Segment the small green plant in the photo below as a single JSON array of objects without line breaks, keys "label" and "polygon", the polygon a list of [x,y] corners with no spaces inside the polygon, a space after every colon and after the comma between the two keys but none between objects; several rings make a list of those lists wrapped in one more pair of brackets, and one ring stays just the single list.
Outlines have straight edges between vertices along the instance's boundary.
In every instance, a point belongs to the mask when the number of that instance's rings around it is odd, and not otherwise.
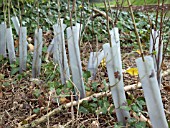
[{"label": "small green plant", "polygon": [[54,63],[52,62],[48,62],[50,63],[43,63],[42,66],[42,72],[44,72],[40,75],[43,77],[45,76],[45,78],[44,78],[46,82],[50,81],[54,81],[54,80],[58,81],[59,75],[59,66],[58,65],[54,65]]},{"label": "small green plant", "polygon": [[130,127],[141,128],[147,128],[146,122],[144,122],[140,121],[135,118],[130,118],[128,121],[128,123]]},{"label": "small green plant", "polygon": [[11,73],[10,71],[11,76],[17,75],[15,74],[19,72],[19,61],[18,57],[15,63],[10,65],[11,69]]}]

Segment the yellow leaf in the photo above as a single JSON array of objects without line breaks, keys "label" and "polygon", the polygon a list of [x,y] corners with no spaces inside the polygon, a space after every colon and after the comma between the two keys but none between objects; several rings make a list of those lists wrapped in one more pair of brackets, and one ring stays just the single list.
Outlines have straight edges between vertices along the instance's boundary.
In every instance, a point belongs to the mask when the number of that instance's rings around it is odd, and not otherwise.
[{"label": "yellow leaf", "polygon": [[140,50],[136,50],[136,51],[140,56],[141,54]]},{"label": "yellow leaf", "polygon": [[84,6],[80,5],[79,8],[82,9],[83,7]]},{"label": "yellow leaf", "polygon": [[101,62],[102,67],[105,67],[106,65],[106,58],[103,58]]},{"label": "yellow leaf", "polygon": [[67,99],[65,97],[61,97],[60,100],[61,105],[62,104],[67,102]]},{"label": "yellow leaf", "polygon": [[92,92],[90,91],[86,91],[86,96],[88,96],[92,95]]},{"label": "yellow leaf", "polygon": [[138,74],[138,69],[136,68],[130,68],[126,70],[126,72],[133,76],[137,76]]}]

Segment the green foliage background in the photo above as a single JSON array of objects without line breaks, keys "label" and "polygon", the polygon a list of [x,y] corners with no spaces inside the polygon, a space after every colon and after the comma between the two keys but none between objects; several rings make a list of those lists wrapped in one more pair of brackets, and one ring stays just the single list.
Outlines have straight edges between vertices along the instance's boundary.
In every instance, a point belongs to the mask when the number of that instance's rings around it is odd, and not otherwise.
[{"label": "green foliage background", "polygon": [[[51,0],[50,1],[46,0],[40,0],[38,4],[36,0],[20,0],[20,7],[22,18],[22,24],[23,26],[27,26],[28,34],[29,35],[33,35],[35,29],[38,25],[38,16],[40,17],[39,20],[39,24],[43,31],[52,30],[52,25],[53,25],[57,22],[58,14],[58,8],[57,1]],[[90,20],[86,31],[84,35],[83,40],[84,42],[87,41],[93,42],[94,38],[95,39],[94,35],[97,35],[99,42],[108,42],[108,36],[106,26],[107,22],[105,18],[101,17],[97,17],[93,20],[94,21]],[[126,33],[128,35],[120,35],[120,37],[122,44],[126,44],[130,45],[135,43],[136,41],[136,37],[134,32],[133,31],[133,27],[132,23],[131,18],[128,12],[122,11],[119,17],[118,16],[118,21],[116,25],[119,29],[121,34],[122,33]],[[149,41],[150,27],[147,14],[144,12],[135,12],[135,18],[137,27],[139,30],[140,37],[142,41],[146,44],[149,44]],[[77,22],[81,22],[84,27],[87,22],[92,13],[93,13],[92,8],[86,1],[82,7],[79,6],[82,5],[82,1],[77,1],[76,14],[76,20],[74,15],[73,17],[73,25],[77,20]],[[67,0],[61,0],[60,15],[61,18],[64,18],[64,22],[68,27],[70,24],[70,17],[69,13],[72,8],[72,2],[70,5],[70,9],[68,9],[68,5]],[[17,2],[18,1],[12,1],[12,6],[13,4],[14,9],[11,9],[11,16],[14,16],[15,13],[19,18],[19,8]],[[164,41],[167,42],[168,40],[168,29],[170,26],[170,22],[166,22],[168,18],[165,18],[164,27],[163,25],[165,35],[164,36]],[[155,24],[156,14],[155,12],[150,12],[149,16],[153,24]],[[116,11],[114,10],[113,9],[109,15],[110,16],[114,19],[115,19]],[[0,21],[1,23],[4,19],[3,11],[2,11],[0,13]],[[156,0],[149,0],[151,1],[147,1],[147,2],[156,3]],[[139,3],[143,1],[141,0],[142,1],[137,1],[134,2],[139,4]],[[0,5],[1,11],[2,9],[2,4],[1,2],[1,7]],[[101,10],[105,11],[104,7]],[[126,0],[125,0],[125,4],[126,4]],[[111,26],[110,24],[110,28],[111,30]],[[160,19],[157,20],[160,21]],[[159,24],[158,27],[159,29]]]}]

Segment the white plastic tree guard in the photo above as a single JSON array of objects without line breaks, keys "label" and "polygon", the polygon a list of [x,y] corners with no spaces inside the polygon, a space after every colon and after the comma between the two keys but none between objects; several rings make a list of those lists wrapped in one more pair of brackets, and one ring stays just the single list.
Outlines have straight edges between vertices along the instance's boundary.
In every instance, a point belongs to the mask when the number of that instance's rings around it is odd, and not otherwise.
[{"label": "white plastic tree guard", "polygon": [[0,25],[0,55],[3,55],[3,57],[7,57],[6,50],[6,26],[4,22],[3,21]]},{"label": "white plastic tree guard", "polygon": [[60,70],[60,75],[62,84],[66,84],[66,81],[70,78],[70,74],[69,69],[67,57],[65,47],[64,31],[66,27],[66,26],[67,25],[63,24],[63,19],[60,19],[60,21],[58,21],[58,23],[53,26],[54,32],[54,46],[53,57],[55,58],[54,62],[59,64]]},{"label": "white plastic tree guard", "polygon": [[13,16],[11,19],[14,25],[15,31],[16,29],[17,34],[19,34],[20,26],[20,24],[17,16]]},{"label": "white plastic tree guard", "polygon": [[20,73],[21,73],[26,70],[26,66],[27,56],[27,42],[26,44],[27,38],[27,28],[25,27],[21,27],[19,33],[20,33],[19,36],[19,56],[20,70],[19,68]]},{"label": "white plastic tree guard", "polygon": [[152,125],[153,128],[168,128],[168,125],[164,111],[163,105],[160,92],[158,85],[158,84],[155,71],[154,68],[153,58],[151,56],[148,56],[144,57],[145,62],[143,62],[142,58],[140,58],[136,59],[136,63],[138,68],[140,80],[141,80],[143,90],[149,115]]},{"label": "white plastic tree guard", "polygon": [[74,89],[77,90],[78,89],[79,90],[80,94],[80,98],[84,98],[86,96],[85,91],[84,83],[83,79],[82,68],[80,57],[79,42],[80,23],[79,25],[77,22],[76,26],[68,27],[67,29],[67,33],[68,47],[70,63],[71,67],[72,77],[73,82],[77,88],[77,89]]},{"label": "white plastic tree guard", "polygon": [[97,71],[97,67],[99,66],[101,62],[104,57],[104,51],[99,52],[101,51],[97,52],[91,52],[90,55],[88,63],[88,67],[87,68],[89,72],[90,70],[91,74],[91,78],[89,79],[94,80],[95,79]]},{"label": "white plastic tree guard", "polygon": [[[163,43],[161,40],[160,51],[159,50],[159,40],[160,36],[159,38],[160,31],[155,31],[153,28],[150,35],[150,47],[149,51],[151,55],[154,51],[153,50],[157,51],[156,52],[156,56],[154,55],[152,55],[153,58],[155,71],[157,72],[157,76],[159,77],[157,77],[159,88],[161,88],[162,71],[161,66],[162,62],[163,50]],[[159,58],[159,63],[158,60],[158,56]]]},{"label": "white plastic tree guard", "polygon": [[56,62],[57,62],[57,57],[56,59],[57,56],[53,54],[54,48],[54,38],[53,38],[47,49],[47,53],[45,57],[46,62],[50,62],[49,61],[48,59],[50,55],[53,55],[53,61]]},{"label": "white plastic tree guard", "polygon": [[7,36],[6,36],[7,46],[8,52],[10,63],[11,64],[15,62],[16,60],[15,51],[14,47],[14,43],[12,31],[12,30],[11,26],[10,28],[7,28],[6,31],[6,35],[9,35]]},{"label": "white plastic tree guard", "polygon": [[108,44],[104,44],[103,47],[106,59],[106,65],[109,79],[111,90],[112,96],[116,110],[116,115],[119,122],[123,122],[124,126],[126,123],[128,118],[130,117],[129,112],[121,108],[122,106],[126,106],[127,104],[125,94],[123,87],[124,87],[123,82],[123,77],[121,69],[121,66],[118,60],[119,58],[118,52],[118,48],[116,46],[110,47],[111,46],[107,43]]},{"label": "white plastic tree guard", "polygon": [[41,68],[41,64],[42,50],[43,41],[42,40],[42,29],[38,28],[40,29],[36,29],[35,31],[34,44],[35,49],[34,50],[33,60],[32,69],[32,76],[33,78],[37,78],[39,76]]},{"label": "white plastic tree guard", "polygon": [[[48,47],[47,52],[49,55],[52,54],[53,54],[54,46],[54,37]],[[54,60],[55,63],[57,60]]]},{"label": "white plastic tree guard", "polygon": [[128,118],[130,118],[130,115],[128,111],[124,109],[123,110],[123,106],[127,106],[126,96],[125,95],[124,88],[123,77],[122,70],[122,66],[120,50],[120,44],[118,30],[117,28],[113,28],[110,32],[111,36],[112,47],[111,48],[109,43],[104,44],[103,46],[104,52],[106,59],[106,65],[109,79],[111,90],[112,96],[116,110],[116,114],[118,121],[123,123],[125,125],[127,121]]},{"label": "white plastic tree guard", "polygon": [[[19,34],[20,28],[20,24],[17,16],[13,16],[11,19],[14,25],[14,27],[16,31],[17,34]],[[27,39],[26,41],[27,46],[28,44]]]}]

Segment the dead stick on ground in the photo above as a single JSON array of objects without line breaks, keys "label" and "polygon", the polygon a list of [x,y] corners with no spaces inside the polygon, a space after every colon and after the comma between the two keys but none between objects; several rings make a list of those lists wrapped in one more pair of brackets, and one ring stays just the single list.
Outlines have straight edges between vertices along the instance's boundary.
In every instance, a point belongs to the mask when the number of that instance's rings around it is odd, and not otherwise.
[{"label": "dead stick on ground", "polygon": [[[35,120],[29,124],[27,124],[19,127],[21,128],[25,128],[34,127],[43,122],[48,118],[46,117],[48,117],[52,116],[66,108],[68,108],[72,106],[72,105],[75,106],[82,103],[82,102],[86,100],[87,101],[89,101],[93,99],[94,98],[96,98],[104,96],[110,96],[111,94],[112,93],[108,91],[106,92],[96,93],[90,96],[85,98],[78,101],[74,101],[60,106],[57,108],[53,110],[47,114],[38,119]],[[141,86],[141,84],[137,84],[139,85],[131,85],[124,87],[125,91],[134,90],[132,89],[140,88]]]},{"label": "dead stick on ground", "polygon": [[145,117],[145,116],[140,113],[139,114],[141,115],[138,115],[134,112],[132,113],[135,118],[141,121],[146,122],[151,126],[152,126],[150,120]]},{"label": "dead stick on ground", "polygon": [[[24,125],[19,127],[20,128],[25,128],[34,127],[43,122],[47,119],[48,115],[49,117],[52,116],[61,111],[65,108],[68,108],[72,106],[72,105],[74,106],[80,104],[84,101],[87,100],[85,101],[89,101],[93,99],[94,98],[96,98],[104,96],[110,96],[111,94],[112,93],[108,91],[106,92],[96,93],[90,96],[85,98],[78,101],[74,101],[60,106],[57,108],[53,110],[47,114],[38,119],[35,120],[29,124]],[[141,83],[136,84],[138,85],[135,84],[124,87],[124,90],[127,91],[136,89],[141,87]],[[165,71],[167,72],[163,72],[162,76],[164,77],[165,76],[169,74],[170,72],[170,70]]]},{"label": "dead stick on ground", "polygon": [[[34,114],[30,116],[25,119],[24,121],[28,121],[36,117],[37,115],[38,114]],[[22,124],[22,122],[20,122],[19,124],[18,122],[18,127],[20,128]],[[43,111],[45,108],[45,107],[43,107],[39,109],[41,110],[39,111]],[[51,108],[47,109],[50,110],[50,109]]]}]

